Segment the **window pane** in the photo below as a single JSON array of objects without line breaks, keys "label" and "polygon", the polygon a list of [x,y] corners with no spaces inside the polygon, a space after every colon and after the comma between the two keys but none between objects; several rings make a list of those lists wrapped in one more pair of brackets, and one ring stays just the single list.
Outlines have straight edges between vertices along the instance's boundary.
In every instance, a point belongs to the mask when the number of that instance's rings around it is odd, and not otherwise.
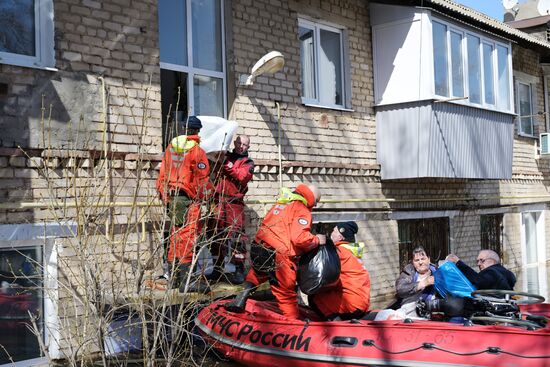
[{"label": "window pane", "polygon": [[320,38],[319,67],[320,101],[322,104],[337,105],[343,105],[342,75],[342,59],[341,50],[340,33],[333,32],[322,29],[320,32]]},{"label": "window pane", "polygon": [[316,99],[315,88],[315,69],[314,44],[315,40],[314,35],[314,31],[315,30],[303,27],[299,27],[299,34],[301,58],[302,96],[309,99]]},{"label": "window pane", "polygon": [[158,0],[159,36],[160,60],[163,62],[186,66],[188,65],[187,44],[186,13],[186,0]]},{"label": "window pane", "polygon": [[503,222],[503,214],[495,214],[491,215],[481,215],[480,218],[481,240],[481,249],[490,249],[494,251],[502,257],[503,256],[502,245],[502,237],[501,233]]},{"label": "window pane", "polygon": [[222,71],[221,12],[220,0],[192,0],[193,52],[193,67],[218,71]]},{"label": "window pane", "polygon": [[532,117],[531,92],[531,86],[527,84],[519,83],[518,87],[519,101],[519,112],[520,116],[527,116],[525,117],[521,117],[521,124],[520,128],[522,133],[533,135]]},{"label": "window pane", "polygon": [[477,36],[467,35],[468,68],[469,94],[469,102],[480,104],[481,102],[481,83],[480,85],[481,77],[480,52],[479,50],[480,40]]},{"label": "window pane", "polygon": [[434,71],[435,91],[436,95],[449,96],[448,83],[448,68],[447,55],[446,26],[440,23],[434,22],[433,25],[433,36],[434,58]]},{"label": "window pane", "polygon": [[193,114],[198,115],[206,115],[223,117],[223,80],[221,79],[200,75],[196,75],[193,80],[194,88],[194,110]]},{"label": "window pane", "polygon": [[464,84],[462,52],[462,35],[458,33],[451,32],[451,57],[452,79],[452,96],[456,97],[460,97],[464,96]]},{"label": "window pane", "polygon": [[489,44],[483,43],[483,56],[484,78],[484,99],[485,103],[493,105],[495,103],[494,92],[493,66],[493,46]]},{"label": "window pane", "polygon": [[440,218],[401,220],[398,221],[399,255],[401,268],[410,262],[411,255],[413,250],[416,246],[423,246],[430,258],[432,263],[436,263],[440,260],[444,259],[446,255],[450,252],[449,243],[449,220],[447,216]]},{"label": "window pane", "polygon": [[522,213],[523,224],[525,236],[525,265],[527,285],[527,291],[533,293],[539,294],[538,246],[537,227],[538,214],[534,212]]},{"label": "window pane", "polygon": [[161,69],[161,96],[162,122],[164,142],[163,146],[166,146],[171,139],[181,133],[181,124],[179,125],[175,122],[185,121],[187,117],[188,105],[188,95],[187,84],[188,74],[171,70]]},{"label": "window pane", "polygon": [[0,51],[31,56],[35,56],[35,23],[34,0],[18,0],[16,1],[0,1]]},{"label": "window pane", "polygon": [[499,108],[506,110],[510,110],[510,82],[509,77],[508,54],[508,49],[502,46],[497,45],[498,79],[498,102],[497,104]]},{"label": "window pane", "polygon": [[[33,326],[30,320],[29,312],[36,316],[43,314],[42,305],[42,270],[41,266],[42,261],[40,248],[18,248],[17,250],[5,249],[0,250],[0,346],[0,365],[18,361],[40,357],[41,355],[37,338],[29,328]],[[42,318],[38,318],[37,323],[42,335]]]}]

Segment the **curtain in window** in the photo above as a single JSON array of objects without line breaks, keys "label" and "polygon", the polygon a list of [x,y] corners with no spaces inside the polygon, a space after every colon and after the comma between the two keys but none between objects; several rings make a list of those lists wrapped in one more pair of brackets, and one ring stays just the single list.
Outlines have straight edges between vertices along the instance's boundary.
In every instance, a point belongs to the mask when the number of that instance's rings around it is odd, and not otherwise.
[{"label": "curtain in window", "polygon": [[303,27],[299,27],[299,36],[301,51],[301,60],[302,82],[302,96],[305,98],[312,99],[316,99],[315,90],[315,70],[314,47],[314,31],[315,30]]},{"label": "curtain in window", "polygon": [[319,98],[321,103],[331,105],[341,105],[343,100],[342,89],[342,74],[341,51],[341,45],[340,34],[323,29],[320,29],[320,36],[319,69]]},{"label": "curtain in window", "polygon": [[529,84],[519,83],[518,87],[519,97],[519,110],[520,116],[526,116],[520,118],[521,124],[520,128],[522,133],[530,135],[533,135],[532,111],[531,92],[531,87]]},{"label": "curtain in window", "polygon": [[527,282],[527,292],[538,294],[539,292],[538,265],[538,254],[537,231],[537,213],[523,213],[523,218],[525,237],[526,276]]},{"label": "curtain in window", "polygon": [[498,86],[498,99],[497,106],[501,109],[510,110],[510,84],[508,62],[508,49],[502,46],[497,45],[496,50],[497,48]]},{"label": "curtain in window", "polygon": [[484,81],[484,100],[486,104],[494,105],[495,103],[493,75],[493,46],[489,44],[483,43],[482,50],[483,48],[483,59]]}]

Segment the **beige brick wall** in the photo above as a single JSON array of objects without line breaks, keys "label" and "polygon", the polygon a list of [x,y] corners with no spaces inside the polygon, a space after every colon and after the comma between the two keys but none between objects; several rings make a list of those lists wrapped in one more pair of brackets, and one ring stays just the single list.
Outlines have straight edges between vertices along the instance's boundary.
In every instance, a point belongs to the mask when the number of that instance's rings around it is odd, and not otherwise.
[{"label": "beige brick wall", "polygon": [[[371,164],[375,164],[375,126],[372,106],[373,102],[373,84],[371,62],[371,43],[368,11],[366,4],[360,1],[347,1],[343,3],[336,1],[323,2],[309,1],[303,2],[233,1],[233,26],[232,31],[235,79],[249,71],[249,67],[268,51],[275,49],[285,54],[285,66],[283,71],[271,76],[263,76],[256,79],[254,86],[247,88],[238,88],[229,116],[239,121],[242,131],[252,137],[252,151],[255,159],[276,159],[278,135],[276,100],[281,103],[281,142],[283,159],[295,161]],[[327,21],[348,30],[349,60],[351,67],[352,112],[328,109],[308,108],[302,105],[300,99],[300,51],[298,39],[298,16],[307,16]]]},{"label": "beige brick wall", "polygon": [[[0,139],[0,147],[47,148],[102,148],[103,132],[103,111],[107,113],[107,139],[109,151],[137,152],[138,140],[143,140],[142,149],[147,153],[161,153],[159,67],[157,32],[156,0],[88,1],[82,3],[66,0],[54,1],[55,45],[56,71],[46,71],[0,64],[0,82],[8,85],[8,95],[1,108],[4,131]],[[103,84],[106,92],[104,105],[102,89]],[[46,128],[50,133],[42,134]]]},{"label": "beige brick wall", "polygon": [[[159,257],[143,274],[159,273],[162,236],[157,229],[161,213],[154,188],[162,147],[157,7],[157,0],[119,0],[93,1],[55,0],[54,7],[56,72],[0,64],[0,82],[8,86],[7,96],[0,96],[0,223],[7,224],[75,221],[79,231],[59,255],[58,268],[60,290],[58,303],[63,331],[75,331],[61,334],[61,349],[70,356],[85,338],[98,338],[93,311],[76,296],[91,297],[95,291],[90,283],[84,286],[85,272],[81,265],[87,263],[92,271],[87,278],[97,277],[110,292],[137,291],[137,277],[150,255]],[[98,345],[88,339],[79,354],[94,350]],[[110,209],[108,202],[118,203]],[[135,202],[146,204],[139,207]],[[143,227],[148,233],[142,235]]]}]

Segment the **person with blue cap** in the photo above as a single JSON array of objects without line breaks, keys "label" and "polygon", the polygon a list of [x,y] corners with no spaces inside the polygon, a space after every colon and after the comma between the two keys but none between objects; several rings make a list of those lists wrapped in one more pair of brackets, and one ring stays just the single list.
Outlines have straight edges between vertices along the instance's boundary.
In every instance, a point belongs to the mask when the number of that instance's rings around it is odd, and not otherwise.
[{"label": "person with blue cap", "polygon": [[168,205],[171,222],[170,240],[168,254],[168,261],[174,264],[174,268],[179,285],[180,292],[191,291],[205,292],[209,290],[207,284],[197,280],[191,282],[192,288],[186,287],[189,274],[192,270],[192,261],[196,242],[201,229],[201,208],[200,201],[205,200],[213,188],[209,180],[209,163],[205,152],[200,146],[199,132],[202,127],[201,120],[195,116],[189,116],[184,125],[186,135],[180,135],[172,139],[164,154],[156,184],[157,189],[162,200]]}]

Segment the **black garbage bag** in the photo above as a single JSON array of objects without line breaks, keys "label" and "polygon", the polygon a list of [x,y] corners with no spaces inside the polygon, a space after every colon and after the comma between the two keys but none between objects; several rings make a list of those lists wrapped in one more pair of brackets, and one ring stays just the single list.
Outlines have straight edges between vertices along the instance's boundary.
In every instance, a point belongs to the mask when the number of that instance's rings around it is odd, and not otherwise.
[{"label": "black garbage bag", "polygon": [[315,294],[322,288],[330,285],[338,281],[340,274],[340,260],[335,245],[329,241],[326,245],[322,245],[311,251],[301,256],[298,268],[298,284],[301,291],[307,295],[311,295]]}]

